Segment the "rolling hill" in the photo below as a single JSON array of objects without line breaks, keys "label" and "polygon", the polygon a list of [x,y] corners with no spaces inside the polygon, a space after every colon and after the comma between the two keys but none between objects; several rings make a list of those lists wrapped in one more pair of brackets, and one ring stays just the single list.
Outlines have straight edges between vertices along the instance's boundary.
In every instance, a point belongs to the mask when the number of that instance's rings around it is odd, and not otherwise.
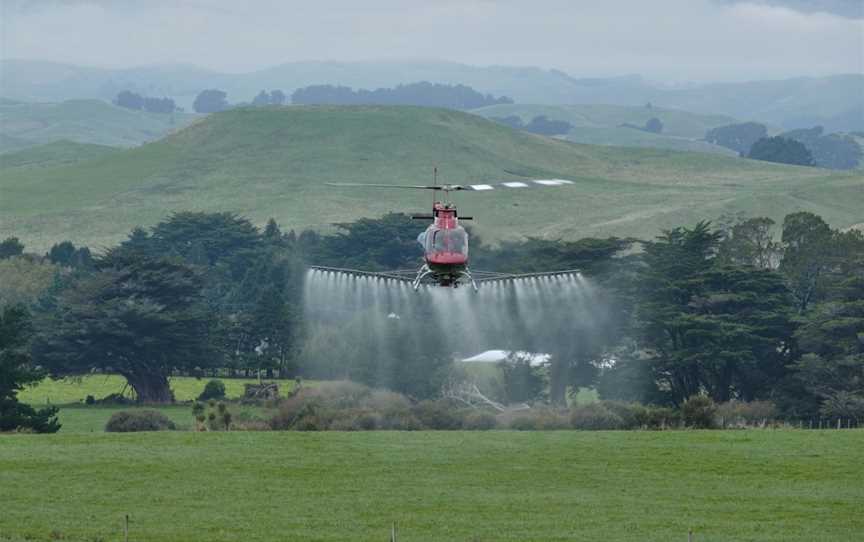
[{"label": "rolling hill", "polygon": [[72,100],[59,103],[30,103],[4,99],[0,103],[0,153],[62,140],[119,147],[130,147],[157,139],[172,131],[189,124],[199,116],[191,114],[158,114],[121,108],[99,100]]},{"label": "rolling hill", "polygon": [[[734,118],[726,116],[697,114],[678,110],[641,106],[637,107],[608,105],[576,105],[564,106],[542,105],[502,104],[475,109],[471,111],[487,118],[498,118],[510,116],[519,116],[525,124],[538,115],[543,115],[552,120],[568,121],[573,127],[564,137],[570,141],[587,144],[660,148],[683,151],[710,152],[732,156],[737,155],[733,151],[701,140],[708,129],[737,122]],[[650,133],[621,125],[644,126],[647,120],[657,117],[663,124],[663,132],[659,134]]]},{"label": "rolling hill", "polygon": [[334,188],[323,184],[332,181],[392,183],[427,183],[433,166],[439,166],[443,183],[555,177],[576,180],[575,186],[537,190],[458,194],[457,200],[463,212],[477,217],[475,228],[487,241],[532,236],[572,238],[609,235],[649,237],[666,228],[738,212],[781,219],[785,213],[802,209],[818,212],[837,227],[859,223],[864,202],[864,177],[859,173],[837,173],[811,168],[792,167],[709,154],[584,145],[518,132],[475,115],[446,110],[409,107],[286,107],[237,109],[213,115],[163,139],[136,148],[105,154],[80,163],[35,168],[11,167],[0,170],[0,236],[16,235],[37,250],[64,239],[101,248],[122,239],[135,225],[150,226],[175,210],[234,211],[261,223],[274,216],[285,229],[330,228],[331,223],[381,215],[391,211],[424,211],[429,204],[429,195],[411,191]]}]

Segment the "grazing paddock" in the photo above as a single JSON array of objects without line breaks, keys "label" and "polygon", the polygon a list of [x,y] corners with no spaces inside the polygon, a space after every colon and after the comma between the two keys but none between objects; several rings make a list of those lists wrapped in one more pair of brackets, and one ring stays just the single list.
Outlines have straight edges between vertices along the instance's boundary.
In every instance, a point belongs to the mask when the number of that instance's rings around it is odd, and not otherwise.
[{"label": "grazing paddock", "polygon": [[[29,387],[18,394],[20,401],[35,406],[41,406],[47,404],[64,405],[84,402],[88,394],[98,399],[113,393],[123,393],[127,397],[133,397],[131,387],[125,386],[126,380],[122,376],[114,375],[96,374],[79,378],[55,380],[45,379],[34,387]],[[190,401],[196,399],[210,379],[209,377],[198,378],[190,377],[173,377],[168,380],[177,401]],[[242,397],[245,383],[256,383],[257,379],[229,378],[219,378],[225,385],[227,398],[236,399]],[[294,387],[294,380],[275,380],[279,385],[281,395],[287,394]],[[304,380],[304,385],[313,384]]]},{"label": "grazing paddock", "polygon": [[122,517],[131,514],[129,541],[387,540],[395,520],[400,540],[538,540],[684,541],[692,527],[696,542],[740,540],[779,541],[856,540],[864,530],[863,431],[743,430],[739,431],[527,432],[263,432],[0,435],[0,540],[122,540]]}]

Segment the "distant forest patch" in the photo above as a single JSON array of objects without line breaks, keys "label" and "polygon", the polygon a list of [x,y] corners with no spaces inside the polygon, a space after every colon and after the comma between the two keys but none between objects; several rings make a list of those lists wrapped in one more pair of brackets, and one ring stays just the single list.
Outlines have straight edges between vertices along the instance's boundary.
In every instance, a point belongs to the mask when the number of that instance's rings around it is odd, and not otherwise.
[{"label": "distant forest patch", "polygon": [[394,88],[381,88],[374,90],[359,89],[355,91],[351,87],[327,85],[313,85],[298,89],[292,94],[291,99],[293,104],[340,105],[410,105],[467,110],[491,105],[515,103],[512,99],[506,96],[496,97],[490,94],[483,94],[466,85],[450,85],[424,82],[399,85]]}]

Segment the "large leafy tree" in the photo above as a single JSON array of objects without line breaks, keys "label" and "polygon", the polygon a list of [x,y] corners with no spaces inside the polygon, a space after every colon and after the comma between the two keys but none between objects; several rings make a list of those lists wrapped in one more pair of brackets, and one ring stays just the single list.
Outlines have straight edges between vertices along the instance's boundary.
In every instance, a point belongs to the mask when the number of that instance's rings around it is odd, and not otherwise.
[{"label": "large leafy tree", "polygon": [[843,247],[843,261],[838,264],[834,280],[830,281],[823,299],[805,315],[796,336],[802,355],[792,366],[794,378],[785,383],[782,405],[789,414],[805,415],[824,414],[864,418],[864,237],[859,231],[836,235],[838,246]]},{"label": "large leafy tree", "polygon": [[139,401],[157,403],[171,402],[173,398],[167,379],[173,371],[203,367],[219,363],[211,344],[212,317],[203,297],[204,280],[199,272],[175,259],[151,256],[126,249],[115,249],[98,261],[96,271],[81,277],[58,295],[54,309],[45,314],[33,351],[37,361],[55,376],[86,374],[95,369],[123,375],[137,394]]},{"label": "large leafy tree", "polygon": [[746,156],[751,159],[795,165],[808,166],[814,165],[812,153],[803,143],[795,140],[777,136],[773,137],[762,138],[755,142]]},{"label": "large leafy tree", "polygon": [[712,143],[729,148],[738,152],[742,156],[747,154],[755,142],[761,138],[767,137],[767,129],[764,125],[753,122],[734,124],[718,127],[710,130],[706,133],[705,140]]},{"label": "large leafy tree", "polygon": [[33,369],[26,347],[32,332],[30,318],[24,307],[20,306],[6,306],[0,313],[0,431],[8,431],[22,429],[48,433],[56,432],[61,427],[56,418],[57,407],[49,407],[38,411],[27,405],[18,402],[17,394],[24,386],[40,381],[45,375],[40,371]]},{"label": "large leafy tree", "polygon": [[794,297],[798,313],[804,314],[813,302],[822,299],[824,295],[824,288],[831,270],[836,263],[837,246],[834,232],[819,216],[808,212],[799,212],[785,216],[781,237],[783,254],[779,268],[787,280],[788,286]]},{"label": "large leafy tree", "polygon": [[743,267],[721,265],[716,256],[721,234],[711,231],[709,223],[699,223],[693,229],[679,228],[667,232],[655,241],[645,244],[644,266],[637,280],[636,332],[644,361],[650,365],[655,380],[670,402],[678,404],[691,395],[706,392],[719,402],[735,398],[750,400],[767,396],[773,380],[783,375],[789,349],[792,326],[788,309],[788,294],[781,277],[769,271]]}]

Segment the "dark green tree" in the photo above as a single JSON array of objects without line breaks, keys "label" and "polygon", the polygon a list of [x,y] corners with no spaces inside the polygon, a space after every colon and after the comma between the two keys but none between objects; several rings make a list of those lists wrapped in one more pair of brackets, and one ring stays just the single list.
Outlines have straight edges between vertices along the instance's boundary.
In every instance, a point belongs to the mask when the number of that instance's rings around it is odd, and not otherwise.
[{"label": "dark green tree", "polygon": [[750,400],[768,396],[772,382],[785,374],[792,330],[788,294],[781,277],[772,272],[745,267],[722,266],[716,258],[721,233],[711,231],[709,223],[699,223],[693,229],[679,228],[667,232],[656,240],[645,244],[645,266],[637,280],[636,332],[640,346],[660,388],[666,390],[669,401],[677,405],[692,395],[707,393],[717,402],[734,398]]},{"label": "dark green tree", "polygon": [[753,122],[748,122],[723,126],[712,129],[707,132],[705,138],[707,142],[722,146],[733,150],[743,156],[750,152],[751,148],[756,141],[767,136],[767,130],[765,126],[761,124]]},{"label": "dark green tree", "polygon": [[53,406],[38,411],[27,405],[18,402],[17,393],[27,385],[39,382],[45,375],[40,371],[33,369],[27,347],[32,330],[30,319],[26,310],[20,306],[6,306],[0,312],[0,432],[24,429],[42,433],[52,433],[58,431],[60,427],[56,417],[58,409]]},{"label": "dark green tree", "polygon": [[212,113],[226,110],[230,107],[227,101],[227,94],[223,91],[216,89],[207,89],[199,93],[194,100],[193,107],[196,112],[201,113]]},{"label": "dark green tree", "polygon": [[810,416],[820,413],[825,415],[854,417],[864,420],[864,409],[857,410],[842,405],[864,405],[864,257],[858,256],[857,261],[857,270],[834,287],[826,300],[818,304],[805,318],[796,335],[802,355],[792,366],[794,378],[799,386],[789,386],[781,404],[789,414]]},{"label": "dark green tree", "polygon": [[25,246],[21,243],[17,237],[8,237],[0,243],[0,259],[4,259],[23,254]]},{"label": "dark green tree", "polygon": [[773,162],[793,165],[808,166],[814,166],[812,152],[803,144],[795,140],[777,136],[779,137],[772,137],[762,138],[755,142],[746,156],[752,159]]},{"label": "dark green tree", "polygon": [[181,262],[167,258],[144,256],[116,248],[98,261],[96,271],[81,277],[57,296],[55,309],[43,315],[33,349],[35,360],[56,376],[79,375],[98,370],[120,374],[126,378],[141,402],[161,403],[174,401],[167,379],[172,372],[219,364],[217,354],[211,346],[212,314],[207,308],[203,294],[204,280],[199,272]]},{"label": "dark green tree", "polygon": [[822,298],[825,282],[835,262],[834,256],[836,252],[835,234],[824,220],[810,212],[799,212],[785,216],[781,238],[783,253],[779,269],[786,278],[788,286],[795,299],[798,314],[806,312],[811,303]]},{"label": "dark green tree", "polygon": [[507,359],[498,363],[502,374],[504,397],[507,403],[514,403],[533,402],[541,396],[547,386],[542,368],[532,366],[530,358],[513,353]]},{"label": "dark green tree", "polygon": [[662,132],[664,126],[661,120],[655,117],[653,117],[647,121],[644,128],[645,131],[658,134]]},{"label": "dark green tree", "polygon": [[778,266],[782,253],[782,247],[774,238],[773,228],[776,223],[769,218],[753,218],[736,223],[728,230],[719,247],[718,258],[721,262],[733,265],[750,266],[760,269],[774,269]]},{"label": "dark green tree", "polygon": [[53,246],[46,255],[52,263],[66,267],[83,268],[90,268],[93,264],[93,258],[90,250],[86,247],[76,248],[74,244],[69,241],[64,241]]}]

